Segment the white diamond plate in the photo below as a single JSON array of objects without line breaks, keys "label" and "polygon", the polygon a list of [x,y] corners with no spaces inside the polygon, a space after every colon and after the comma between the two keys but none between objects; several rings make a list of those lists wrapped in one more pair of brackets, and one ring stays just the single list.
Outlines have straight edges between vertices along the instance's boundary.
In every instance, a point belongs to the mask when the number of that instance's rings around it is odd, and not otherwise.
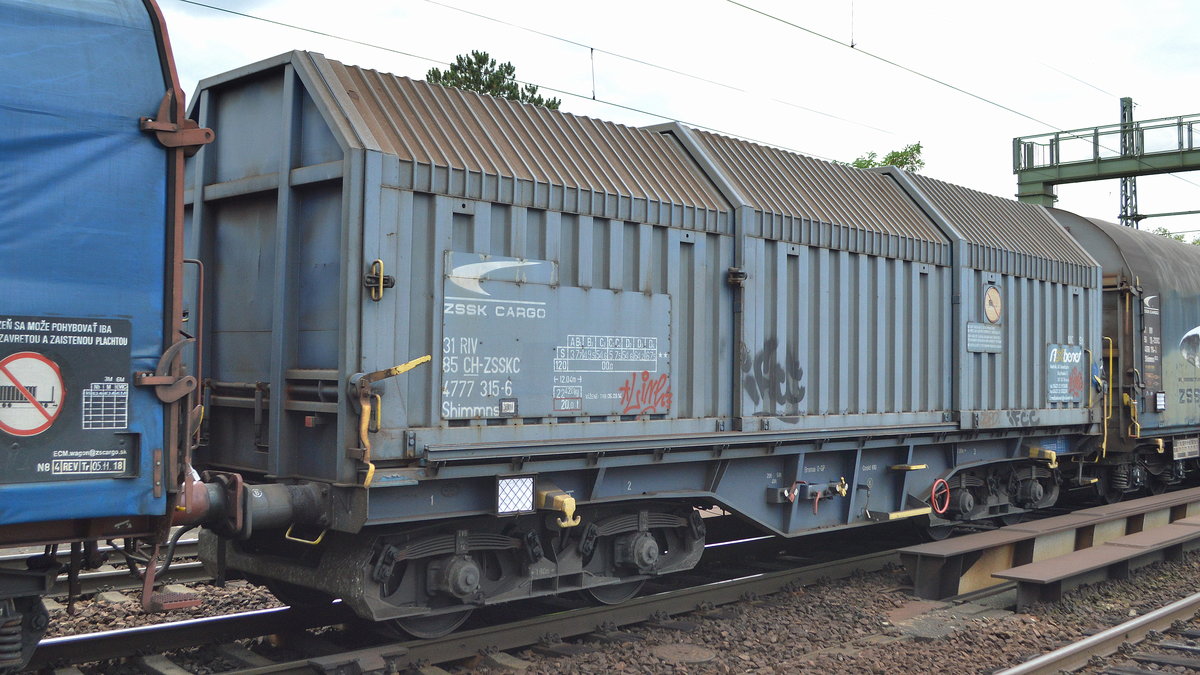
[{"label": "white diamond plate", "polygon": [[534,479],[530,477],[520,477],[508,479],[502,478],[498,480],[497,513],[513,513],[533,510]]}]

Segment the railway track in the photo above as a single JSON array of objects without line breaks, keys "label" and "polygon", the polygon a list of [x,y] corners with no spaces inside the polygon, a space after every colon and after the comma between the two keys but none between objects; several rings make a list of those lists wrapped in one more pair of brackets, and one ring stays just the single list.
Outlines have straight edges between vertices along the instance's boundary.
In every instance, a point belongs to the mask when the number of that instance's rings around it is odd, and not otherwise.
[{"label": "railway track", "polygon": [[[899,562],[895,552],[887,551],[830,563],[718,581],[694,587],[666,590],[613,606],[523,608],[524,618],[454,633],[444,638],[370,644],[335,653],[309,656],[272,663],[261,657],[231,672],[250,674],[357,672],[380,670],[391,672],[405,668],[457,661],[481,655],[503,664],[502,651],[533,646],[548,650],[575,651],[561,644],[562,639],[591,634],[602,640],[622,640],[621,627],[649,621],[668,629],[688,621],[702,621],[709,616],[720,616],[720,606],[765,596],[793,586],[807,584],[826,577],[840,578],[855,572],[874,571]],[[222,640],[239,639],[308,628],[349,619],[348,614],[334,606],[317,614],[285,608],[183,624],[171,624],[45,641],[30,667],[39,668],[80,662],[78,653],[110,659],[135,656],[138,652],[177,649]],[[319,640],[312,644],[319,650],[332,644]],[[225,653],[237,653],[236,649],[225,649]]]},{"label": "railway track", "polygon": [[[838,578],[898,565],[899,559],[892,548],[849,557],[838,557],[832,551],[825,553],[831,560],[806,565],[777,540],[758,538],[712,545],[703,565],[692,573],[666,577],[644,591],[646,595],[614,606],[595,606],[570,598],[530,601],[478,610],[466,629],[438,639],[399,641],[376,630],[359,630],[363,626],[337,603],[327,607],[298,610],[283,608],[45,640],[30,665],[30,669],[56,668],[95,661],[122,660],[151,672],[163,670],[162,653],[203,645],[224,644],[218,651],[226,662],[237,662],[231,672],[259,673],[322,672],[367,672],[449,662],[479,656],[503,661],[503,650],[534,646],[551,651],[562,648],[561,640],[590,633],[602,640],[621,640],[620,627],[649,622],[669,629],[680,625],[679,615],[688,615],[686,622],[722,617],[720,607],[812,583],[822,578]],[[282,635],[284,641],[304,630],[342,624],[355,626],[352,630],[338,631],[318,639],[306,635],[297,642],[306,653],[271,662],[232,643],[268,635]],[[863,548],[861,540],[852,547]]]},{"label": "railway track", "polygon": [[[567,597],[480,608],[464,629],[440,639],[404,641],[359,622],[337,604],[300,612],[285,608],[104,633],[47,639],[32,665],[40,669],[110,659],[93,672],[104,672],[119,662],[126,673],[139,666],[146,672],[179,672],[221,662],[219,671],[249,673],[304,672],[385,672],[436,663],[486,663],[495,667],[520,666],[508,652],[519,650],[541,670],[570,669],[621,649],[615,646],[590,648],[599,643],[620,643],[635,634],[652,643],[686,638],[691,630],[702,645],[717,631],[747,632],[746,616],[765,613],[781,622],[798,605],[824,603],[843,607],[830,615],[850,614],[883,596],[899,608],[893,617],[890,605],[878,605],[854,618],[860,622],[872,612],[892,620],[844,643],[804,645],[797,657],[815,659],[826,666],[825,659],[892,658],[892,654],[870,657],[885,645],[896,653],[945,652],[947,635],[984,634],[1000,625],[1000,636],[1028,630],[1028,621],[1058,622],[1053,611],[1044,619],[1008,612],[1017,593],[1011,582],[936,602],[915,599],[898,568],[894,547],[904,547],[903,528],[873,529],[869,542],[858,532],[831,532],[790,543],[770,538],[721,542],[708,547],[701,566],[689,574],[666,576],[644,589],[642,596],[615,606],[590,606]],[[1098,635],[1064,654],[1037,656],[1062,644],[1055,636],[1013,650],[976,672],[995,672],[997,666],[1029,661],[1010,672],[1056,672],[1096,661],[1101,654],[1115,653],[1114,662],[1085,672],[1132,675],[1137,660],[1181,665],[1200,656],[1186,654],[1187,641],[1200,637],[1200,626],[1171,625],[1195,612],[1200,600],[1180,606],[1170,615],[1144,619],[1113,629],[1113,612],[1093,612],[1085,631]],[[888,570],[869,579],[855,595],[859,583],[815,583],[871,570]],[[1119,611],[1147,612],[1158,607],[1139,598]],[[1193,568],[1173,571],[1177,578],[1195,579],[1200,563],[1193,554]],[[546,662],[541,654],[577,656],[575,662]],[[1149,633],[1149,641],[1135,648],[1119,646]],[[932,635],[923,633],[931,622],[944,624]],[[912,606],[928,616],[903,616]],[[1169,595],[1156,594],[1157,603],[1169,604]],[[246,640],[255,640],[255,652],[245,649]],[[847,591],[845,596],[831,595],[830,588]],[[925,668],[920,663],[907,667],[915,672]],[[179,651],[203,646],[201,653]],[[1032,612],[1049,612],[1050,605]]]},{"label": "railway track", "polygon": [[1111,675],[1142,675],[1149,672],[1140,666],[1152,663],[1159,668],[1176,667],[1200,670],[1200,648],[1196,642],[1200,637],[1200,621],[1196,617],[1200,604],[1200,592],[1166,606],[1001,672],[996,675],[1054,675],[1063,671],[1073,671],[1087,666],[1089,672]]},{"label": "railway track", "polygon": [[[115,566],[107,563],[98,569],[84,571],[79,574],[80,594],[87,595],[103,591],[141,591],[142,580],[131,575],[122,562]],[[211,577],[197,559],[198,539],[190,538],[178,541],[175,560],[166,574],[159,576],[158,582],[168,584],[188,584],[211,581]],[[23,568],[28,558],[41,552],[39,548],[9,549],[0,552],[0,567]],[[65,572],[60,574],[49,597],[62,597],[68,595],[68,577]],[[735,539],[735,527],[718,525],[713,528],[717,534],[727,540]],[[69,552],[60,550],[55,558],[65,571],[70,559]],[[725,545],[728,541],[719,541],[709,546],[710,550]],[[744,541],[767,541],[772,538],[763,536]],[[778,543],[770,546],[779,547]]]}]

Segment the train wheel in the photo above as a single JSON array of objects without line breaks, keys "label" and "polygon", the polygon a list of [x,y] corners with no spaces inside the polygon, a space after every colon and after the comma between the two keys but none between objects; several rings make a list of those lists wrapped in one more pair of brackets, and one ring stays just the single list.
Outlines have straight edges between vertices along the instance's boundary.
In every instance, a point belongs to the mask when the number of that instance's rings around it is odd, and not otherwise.
[{"label": "train wheel", "polygon": [[951,536],[955,529],[955,525],[945,525],[941,526],[926,526],[924,529],[924,535],[933,541],[939,541],[944,540]]},{"label": "train wheel", "polygon": [[[916,534],[918,536],[930,541],[940,541],[945,539],[952,535],[957,526],[953,523],[945,524],[947,521],[930,516],[917,518],[908,519],[907,522]],[[932,524],[935,520],[943,524],[936,525]]]},{"label": "train wheel", "polygon": [[586,596],[602,604],[609,605],[614,605],[622,603],[634,597],[643,587],[645,580],[627,582],[600,586],[588,588],[583,591]]},{"label": "train wheel", "polygon": [[431,639],[445,636],[460,627],[473,613],[474,608],[468,608],[458,611],[428,616],[421,616],[392,619],[383,623],[412,637],[423,639]]}]

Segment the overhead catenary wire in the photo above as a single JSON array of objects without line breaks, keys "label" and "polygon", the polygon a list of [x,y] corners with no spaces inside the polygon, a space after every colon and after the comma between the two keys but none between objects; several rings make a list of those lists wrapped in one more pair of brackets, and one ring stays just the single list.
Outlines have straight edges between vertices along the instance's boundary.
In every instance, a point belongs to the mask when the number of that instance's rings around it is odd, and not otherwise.
[{"label": "overhead catenary wire", "polygon": [[[512,28],[589,50],[592,73],[592,99],[596,101],[595,88],[595,52],[599,52],[635,63],[721,87],[744,94],[755,95],[746,89],[630,56],[602,49],[574,40],[480,13],[454,6],[438,0],[424,0],[428,3]],[[820,38],[848,48],[960,93],[1060,132],[1064,130],[1060,127],[927,74],[857,47],[854,37],[854,8],[852,0],[850,10],[850,42],[847,43],[733,0],[726,0],[731,4],[772,19]],[[774,97],[766,97],[774,102],[892,135],[894,132]],[[1046,67],[1088,87],[1109,95],[1113,94],[1058,68],[1042,63]],[[1196,187],[1200,185],[1177,174],[1170,174],[1175,178]],[[811,153],[801,152],[822,159],[830,159]],[[735,135],[709,128],[700,127],[728,135]],[[1142,160],[1138,159],[1139,164],[1147,165]],[[766,145],[773,144],[754,141]]]},{"label": "overhead catenary wire", "polygon": [[655,69],[748,95],[759,95],[777,103],[836,120],[891,135],[897,135],[893,132],[873,125],[765,94],[760,94],[736,85],[655,63],[636,57],[604,49],[501,19],[455,6],[436,0],[425,0],[427,3],[495,23],[591,51],[594,56],[596,52]]},{"label": "overhead catenary wire", "polygon": [[[1060,127],[927,74],[824,34],[734,0],[725,0],[731,4],[867,56],[992,106],[1058,131],[1064,131]],[[619,103],[596,96],[595,92],[581,93],[517,79],[519,84],[532,84],[550,92],[584,100],[590,100],[607,106],[664,120],[671,120],[708,131],[833,162],[840,161],[813,152],[789,147],[629,105]],[[408,57],[440,65],[450,65],[442,60],[370,42],[214,5],[196,0],[177,0],[178,2],[232,15]],[[435,0],[425,0],[433,4],[559,41],[606,54],[635,63],[753,96],[753,93],[739,87],[625,55],[589,46],[579,42],[452,6]],[[889,134],[893,132],[777,98],[770,98],[774,102]],[[1176,174],[1170,174],[1175,178],[1196,187],[1200,185]],[[1089,84],[1064,72],[1063,74],[1084,84]]]},{"label": "overhead catenary wire", "polygon": [[[631,56],[595,47],[581,42],[512,22],[451,5],[437,0],[424,0],[428,3],[550,39],[598,52],[635,63],[747,94],[755,93],[740,87]],[[807,28],[770,15],[733,0],[727,0],[732,4],[774,19],[827,40],[855,50],[957,91],[1059,131],[1063,130],[1052,123],[1043,121],[938,79],[869,52],[857,49],[854,34],[854,3],[850,1],[850,43],[845,43]],[[852,124],[895,135],[892,131],[816,109],[773,97],[769,97],[772,101],[804,110]],[[1107,95],[1117,96],[1076,76],[1044,62],[1038,63],[1064,76]]]},{"label": "overhead catenary wire", "polygon": [[[879,55],[858,48],[854,39],[854,8],[851,0],[850,17],[851,42],[847,43],[819,32],[762,11],[735,0],[727,0],[729,3],[850,49],[950,89],[1057,131],[1065,131],[1061,127],[1015,109]],[[634,57],[602,49],[567,38],[505,20],[457,7],[438,0],[424,0],[428,3],[499,24],[589,50],[591,54],[593,92],[592,99],[596,100],[595,93],[594,55],[596,51],[642,65],[750,95],[755,93],[740,87],[658,64]],[[774,97],[768,97],[771,101],[892,135],[894,132]],[[1083,85],[1114,97],[1114,95],[1082,79],[1046,63],[1041,64]],[[1175,178],[1196,187],[1200,185],[1176,174],[1170,174]]]},{"label": "overhead catenary wire", "polygon": [[193,0],[175,0],[178,2],[261,22],[310,33],[346,42],[377,49],[413,58],[430,61],[442,65],[449,65],[444,62],[397,49],[334,34],[319,30],[234,10]]},{"label": "overhead catenary wire", "polygon": [[[552,93],[591,101],[619,109],[650,116],[666,121],[675,121],[699,129],[827,161],[842,163],[838,160],[808,151],[785,146],[683,119],[599,98],[593,94],[581,93],[516,79],[517,84],[531,84]],[[225,8],[196,0],[175,0],[178,2],[261,22],[384,51],[424,61],[441,66],[451,65],[446,61],[332,33]]]},{"label": "overhead catenary wire", "polygon": [[863,49],[854,44],[844,42],[835,38],[743,3],[733,0],[725,0],[730,4],[740,7],[748,11],[799,30],[819,38],[839,45],[932,82],[1039,124],[1046,126],[1057,131],[1063,131],[1058,126],[1032,116],[1000,103],[884,57]]},{"label": "overhead catenary wire", "polygon": [[1100,87],[1045,62],[1039,61],[1039,64],[1068,78],[1093,89],[1108,96],[1119,99],[1119,96]]},{"label": "overhead catenary wire", "polygon": [[[1048,127],[1058,132],[1067,131],[1056,125],[1020,111],[1003,104],[897,62],[858,47],[854,44],[847,43],[809,28],[735,0],[726,0],[728,3],[777,22],[849,49],[959,93],[1018,116]],[[1168,175],[1200,189],[1200,184],[1173,173]],[[1139,158],[1135,158],[1139,164],[1149,167],[1149,164]],[[1084,84],[1089,84],[1079,79],[1059,71],[1057,71]],[[1108,150],[1114,150],[1105,146],[1099,146]]]},{"label": "overhead catenary wire", "polygon": [[[733,0],[726,0],[731,4],[775,20],[823,39],[853,50],[950,89],[1057,131],[1064,131],[1061,127],[964,89],[940,79],[873,53],[858,48],[854,39],[854,8],[851,0],[850,19],[851,41],[847,43]],[[512,28],[589,50],[591,57],[593,92],[592,99],[596,101],[595,92],[594,56],[597,51],[624,60],[750,95],[754,93],[740,87],[658,64],[634,57],[602,49],[574,40],[480,13],[454,6],[438,0],[424,0],[428,3]],[[892,135],[894,132],[774,97],[768,97],[771,101]],[[1043,62],[1046,67],[1084,85],[1111,96],[1112,94],[1084,80]],[[1200,185],[1175,174],[1171,176],[1196,187]],[[811,153],[804,153],[823,159],[828,159]]]}]

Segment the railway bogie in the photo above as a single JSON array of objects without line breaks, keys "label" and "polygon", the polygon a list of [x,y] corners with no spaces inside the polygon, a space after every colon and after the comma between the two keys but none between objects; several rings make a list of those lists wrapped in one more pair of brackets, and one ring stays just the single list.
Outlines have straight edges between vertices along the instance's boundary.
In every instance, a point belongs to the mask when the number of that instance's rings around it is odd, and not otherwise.
[{"label": "railway bogie", "polygon": [[481,606],[534,597],[613,586],[629,587],[655,576],[690,569],[699,561],[705,538],[704,521],[690,503],[655,500],[621,506],[591,506],[577,511],[578,525],[565,529],[558,515],[531,514],[502,519],[490,516],[451,520],[417,527],[381,526],[355,534],[329,532],[317,548],[284,539],[278,531],[243,542],[206,535],[201,538],[201,556],[210,561],[223,556],[225,564],[254,578],[284,580],[283,598],[303,596],[296,588],[343,599],[358,615],[375,621],[420,619],[460,613]]}]

